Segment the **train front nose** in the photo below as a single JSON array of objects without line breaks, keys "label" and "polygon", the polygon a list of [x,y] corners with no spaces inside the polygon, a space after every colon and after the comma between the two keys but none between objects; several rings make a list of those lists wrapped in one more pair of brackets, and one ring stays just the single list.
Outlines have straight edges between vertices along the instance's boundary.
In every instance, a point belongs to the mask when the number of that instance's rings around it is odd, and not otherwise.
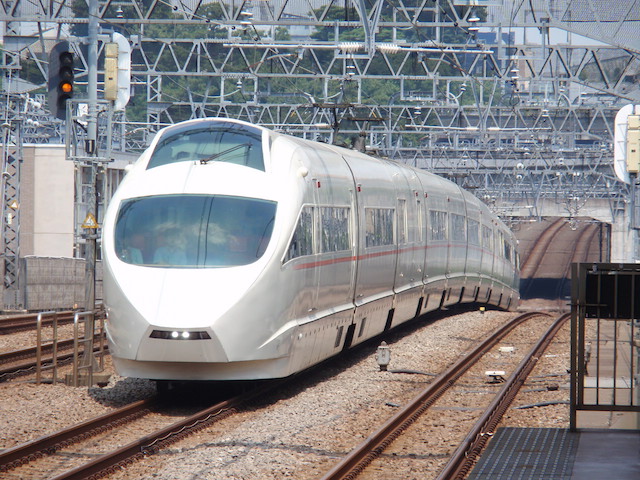
[{"label": "train front nose", "polygon": [[[237,303],[246,289],[246,281],[229,271],[202,269],[187,270],[173,269],[139,268],[131,267],[132,276],[123,275],[121,281],[116,284],[110,276],[106,276],[105,287],[109,294],[107,330],[112,356],[121,361],[153,363],[160,365],[164,362],[191,363],[229,363],[229,346],[225,341],[220,323],[228,309]],[[147,288],[141,289],[138,284],[144,284]],[[225,282],[221,279],[223,272]]]}]

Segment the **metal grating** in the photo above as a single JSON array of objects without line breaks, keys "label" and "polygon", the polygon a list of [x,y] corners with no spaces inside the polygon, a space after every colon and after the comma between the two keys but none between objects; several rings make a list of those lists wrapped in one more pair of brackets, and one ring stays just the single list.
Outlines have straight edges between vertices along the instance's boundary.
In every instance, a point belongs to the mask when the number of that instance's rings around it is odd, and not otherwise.
[{"label": "metal grating", "polygon": [[571,476],[579,439],[578,435],[566,429],[511,428],[499,428],[485,452],[467,479],[470,480],[569,480]]}]

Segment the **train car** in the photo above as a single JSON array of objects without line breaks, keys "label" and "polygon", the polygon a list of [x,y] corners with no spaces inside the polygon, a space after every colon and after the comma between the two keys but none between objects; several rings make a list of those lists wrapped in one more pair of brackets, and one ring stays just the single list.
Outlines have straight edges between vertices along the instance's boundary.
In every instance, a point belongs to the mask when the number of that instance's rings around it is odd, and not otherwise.
[{"label": "train car", "polygon": [[189,120],[161,130],[121,183],[106,212],[103,231],[104,299],[107,315],[107,335],[115,367],[121,375],[159,380],[241,380],[282,378],[302,370],[429,311],[464,302],[476,302],[508,309],[517,305],[519,280],[516,240],[509,230],[483,203],[454,184],[430,173],[340,147],[305,140],[240,121],[222,118]]}]

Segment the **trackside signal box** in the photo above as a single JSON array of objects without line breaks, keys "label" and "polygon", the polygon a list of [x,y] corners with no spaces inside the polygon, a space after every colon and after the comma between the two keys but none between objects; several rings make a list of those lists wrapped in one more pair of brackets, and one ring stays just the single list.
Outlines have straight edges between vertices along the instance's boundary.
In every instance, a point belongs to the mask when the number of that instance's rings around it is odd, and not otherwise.
[{"label": "trackside signal box", "polygon": [[69,42],[64,41],[56,44],[51,51],[49,55],[48,84],[48,105],[52,115],[53,116],[62,120],[66,119],[66,102],[73,97],[74,83],[74,56],[70,48]]},{"label": "trackside signal box", "polygon": [[640,168],[640,115],[629,115],[627,119],[628,124],[627,137],[627,149],[626,154],[628,171],[631,173],[638,173]]}]

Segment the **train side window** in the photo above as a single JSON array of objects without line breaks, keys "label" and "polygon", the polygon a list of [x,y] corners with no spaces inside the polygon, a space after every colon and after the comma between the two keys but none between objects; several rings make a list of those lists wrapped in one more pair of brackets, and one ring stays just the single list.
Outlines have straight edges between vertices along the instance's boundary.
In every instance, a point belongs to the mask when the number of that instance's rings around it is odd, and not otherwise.
[{"label": "train side window", "polygon": [[365,243],[366,247],[371,247],[394,244],[394,237],[393,233],[394,227],[394,209],[384,208],[365,208]]},{"label": "train side window", "polygon": [[487,250],[493,250],[493,238],[492,229],[486,225],[482,225],[482,246]]},{"label": "train side window", "polygon": [[398,244],[403,244],[407,243],[407,220],[406,199],[398,199],[398,208],[397,212],[398,218]]},{"label": "train side window", "polygon": [[454,241],[466,241],[465,228],[465,216],[451,213],[451,239]]},{"label": "train side window", "polygon": [[505,238],[504,247],[505,257],[510,263],[511,261],[512,256],[511,251],[511,247],[507,240]]},{"label": "train side window", "polygon": [[435,241],[447,239],[447,212],[442,211],[430,210],[430,239]]},{"label": "train side window", "polygon": [[479,222],[472,219],[468,219],[467,221],[468,239],[469,243],[475,245],[480,245],[479,228]]},{"label": "train side window", "polygon": [[320,212],[321,230],[322,234],[321,249],[322,253],[350,250],[351,244],[349,233],[349,208],[343,207],[320,207]]},{"label": "train side window", "polygon": [[503,234],[500,230],[497,234],[498,242],[497,248],[500,252],[503,258],[507,258],[507,251],[508,247],[505,241],[505,239]]},{"label": "train side window", "polygon": [[308,255],[312,255],[314,252],[313,246],[314,230],[314,207],[308,206],[302,208],[298,221],[285,258],[285,262],[298,257]]}]

